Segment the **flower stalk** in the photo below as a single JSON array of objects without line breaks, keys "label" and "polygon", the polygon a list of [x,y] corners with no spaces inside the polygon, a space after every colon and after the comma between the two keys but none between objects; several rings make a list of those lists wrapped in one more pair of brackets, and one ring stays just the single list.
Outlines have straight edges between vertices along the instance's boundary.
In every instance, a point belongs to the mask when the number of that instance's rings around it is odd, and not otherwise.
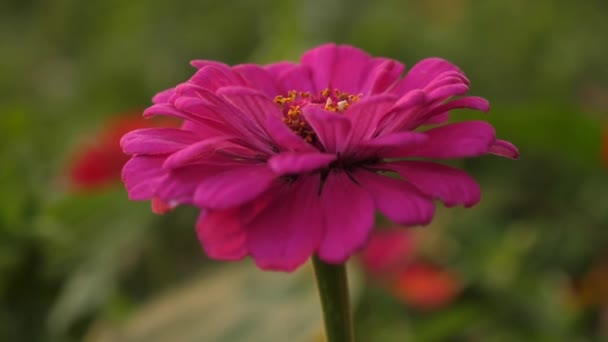
[{"label": "flower stalk", "polygon": [[346,270],[345,264],[336,265],[325,263],[316,256],[313,256],[313,265],[323,313],[325,333],[328,342],[352,342],[354,341],[352,320]]}]

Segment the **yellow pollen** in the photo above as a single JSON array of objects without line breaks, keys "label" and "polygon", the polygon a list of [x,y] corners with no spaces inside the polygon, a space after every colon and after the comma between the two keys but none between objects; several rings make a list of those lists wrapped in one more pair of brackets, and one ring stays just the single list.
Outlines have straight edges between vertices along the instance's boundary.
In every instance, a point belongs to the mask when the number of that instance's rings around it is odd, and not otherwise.
[{"label": "yellow pollen", "polygon": [[320,144],[318,137],[303,115],[302,108],[309,105],[316,106],[322,106],[325,110],[338,113],[344,112],[354,103],[358,102],[362,94],[354,95],[335,89],[326,88],[319,93],[319,95],[314,95],[309,92],[291,90],[285,95],[277,95],[273,101],[280,106],[283,114],[282,121],[294,132],[311,144],[316,145]]}]

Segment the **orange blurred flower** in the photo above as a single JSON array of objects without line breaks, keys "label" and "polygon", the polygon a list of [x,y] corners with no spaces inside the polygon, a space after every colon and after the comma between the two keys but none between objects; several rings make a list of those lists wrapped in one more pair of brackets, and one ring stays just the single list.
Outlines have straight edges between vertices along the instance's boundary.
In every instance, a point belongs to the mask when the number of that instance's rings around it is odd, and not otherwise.
[{"label": "orange blurred flower", "polygon": [[361,254],[361,261],[366,272],[383,286],[394,296],[407,305],[422,310],[431,310],[438,309],[452,302],[460,292],[461,288],[458,277],[448,269],[424,260],[417,255],[415,248],[416,241],[411,231],[400,228],[385,230],[376,230],[373,234],[367,247]]}]

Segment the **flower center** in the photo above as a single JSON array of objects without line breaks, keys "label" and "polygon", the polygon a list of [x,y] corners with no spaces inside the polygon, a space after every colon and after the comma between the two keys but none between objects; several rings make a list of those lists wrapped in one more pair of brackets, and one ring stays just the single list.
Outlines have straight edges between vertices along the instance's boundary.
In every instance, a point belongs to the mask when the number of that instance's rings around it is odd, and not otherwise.
[{"label": "flower center", "polygon": [[332,89],[326,88],[317,95],[314,95],[308,92],[299,92],[295,90],[288,91],[287,96],[277,95],[273,101],[281,107],[283,115],[283,121],[290,129],[303,138],[309,143],[318,146],[320,145],[318,137],[312,128],[305,119],[302,113],[302,108],[309,105],[322,106],[323,109],[331,112],[342,113],[359,100],[362,94],[355,95],[339,91],[338,89]]}]

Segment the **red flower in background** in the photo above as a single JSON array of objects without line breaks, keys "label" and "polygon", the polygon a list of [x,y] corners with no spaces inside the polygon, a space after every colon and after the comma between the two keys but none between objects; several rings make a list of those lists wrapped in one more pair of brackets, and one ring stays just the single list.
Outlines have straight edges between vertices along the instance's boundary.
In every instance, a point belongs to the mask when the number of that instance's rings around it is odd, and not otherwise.
[{"label": "red flower in background", "polygon": [[415,238],[410,231],[401,229],[374,231],[367,248],[361,253],[361,261],[367,273],[375,279],[380,281],[392,295],[399,299],[407,305],[423,310],[430,310],[437,309],[448,304],[457,296],[460,291],[459,281],[455,274],[447,269],[420,259],[415,252]]},{"label": "red flower in background", "polygon": [[[71,160],[68,171],[70,184],[77,191],[94,191],[119,183],[121,179],[121,170],[130,157],[123,153],[120,144],[120,140],[123,135],[132,130],[170,124],[167,120],[147,120],[142,117],[140,112],[130,112],[111,119],[103,125],[98,133],[94,135],[92,139],[79,145]],[[155,204],[160,207],[160,203]]]}]

